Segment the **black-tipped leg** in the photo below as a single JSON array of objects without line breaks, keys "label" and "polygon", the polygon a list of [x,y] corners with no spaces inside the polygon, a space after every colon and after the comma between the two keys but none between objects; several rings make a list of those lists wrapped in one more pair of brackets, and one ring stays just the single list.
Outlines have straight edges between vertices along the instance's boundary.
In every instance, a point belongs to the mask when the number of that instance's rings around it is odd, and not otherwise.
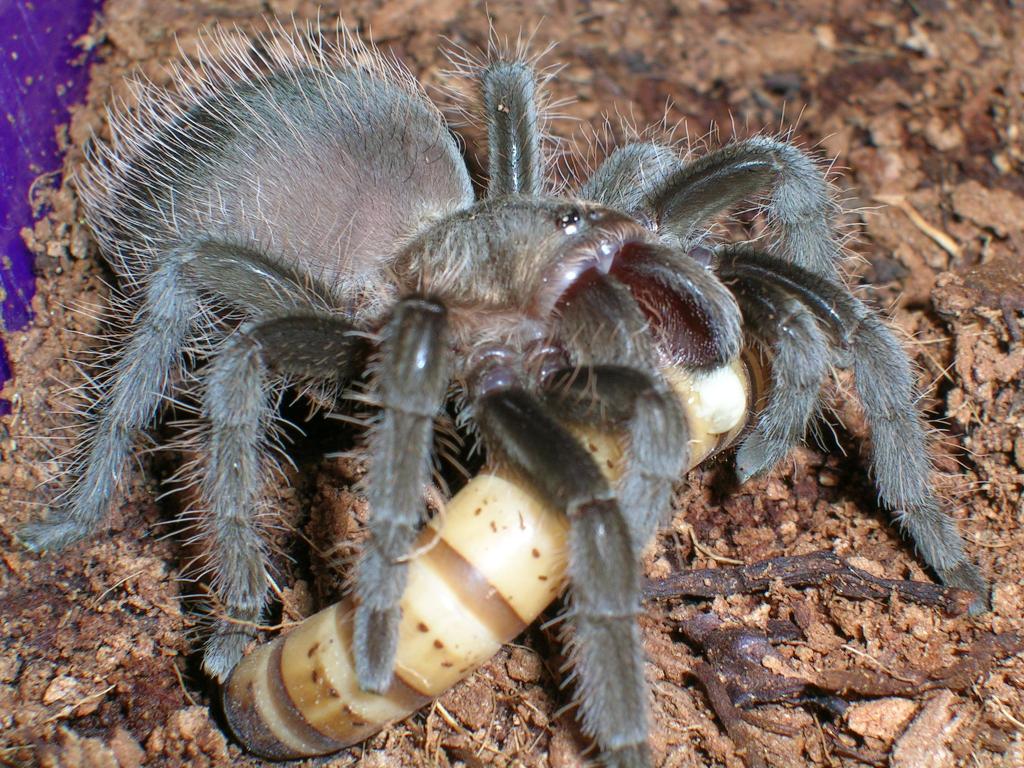
[{"label": "black-tipped leg", "polygon": [[412,298],[399,302],[385,331],[377,372],[378,392],[382,413],[370,437],[370,469],[365,484],[369,508],[369,537],[356,572],[356,609],[354,621],[354,659],[360,686],[367,691],[384,692],[391,683],[401,614],[399,604],[406,585],[408,556],[422,517],[424,493],[429,480],[434,419],[443,407],[448,384],[447,316],[443,305],[430,299]]},{"label": "black-tipped leg", "polygon": [[490,453],[511,465],[553,506],[565,510],[571,522],[569,538],[569,576],[572,587],[572,603],[569,616],[573,626],[572,655],[576,667],[582,724],[586,732],[595,738],[608,765],[648,766],[646,689],[643,671],[643,654],[636,619],[640,606],[639,562],[628,524],[607,482],[586,450],[530,395],[521,389],[514,388],[485,394],[474,401],[474,415]]},{"label": "black-tipped leg", "polygon": [[203,400],[203,413],[209,424],[208,445],[200,483],[200,509],[197,515],[204,529],[213,589],[228,618],[218,621],[206,645],[203,668],[218,681],[227,678],[255,631],[250,625],[260,620],[269,584],[266,568],[265,546],[258,521],[266,506],[261,491],[273,467],[267,451],[267,435],[275,415],[274,383],[284,376],[342,381],[349,376],[362,340],[350,334],[352,326],[343,319],[327,316],[294,315],[255,323],[237,333],[209,366]]}]

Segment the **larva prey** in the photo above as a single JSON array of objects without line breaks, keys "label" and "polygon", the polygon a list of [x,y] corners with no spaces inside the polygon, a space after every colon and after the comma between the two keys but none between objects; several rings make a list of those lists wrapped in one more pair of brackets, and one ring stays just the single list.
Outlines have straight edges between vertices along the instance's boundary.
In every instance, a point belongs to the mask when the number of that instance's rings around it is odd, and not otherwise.
[{"label": "larva prey", "polygon": [[[352,604],[345,600],[317,613],[284,636],[262,646],[242,660],[223,689],[223,709],[235,735],[249,751],[274,760],[324,755],[364,740],[388,724],[405,717],[464,678],[525,629],[565,587],[567,518],[540,498],[520,479],[497,468],[479,474],[450,501],[444,515],[430,522],[417,539],[418,554],[410,563],[408,587],[404,593],[394,680],[384,695],[361,690],[355,672],[352,644]],[[677,371],[667,372],[690,425],[691,461],[694,466],[731,444],[746,423],[752,398],[748,365],[737,362],[696,378]],[[622,449],[615,437],[592,433],[581,435],[594,459],[614,478],[621,474]]]}]

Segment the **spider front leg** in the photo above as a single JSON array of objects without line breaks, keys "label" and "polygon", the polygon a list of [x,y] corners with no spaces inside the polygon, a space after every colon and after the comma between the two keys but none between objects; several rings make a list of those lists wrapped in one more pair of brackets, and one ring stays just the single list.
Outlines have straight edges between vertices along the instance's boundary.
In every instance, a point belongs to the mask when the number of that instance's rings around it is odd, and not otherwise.
[{"label": "spider front leg", "polygon": [[[975,614],[988,608],[989,586],[967,556],[955,522],[941,506],[933,492],[925,429],[917,407],[913,373],[908,359],[896,338],[875,312],[854,297],[845,286],[746,245],[719,248],[716,269],[723,282],[736,284],[740,297],[758,295],[776,310],[797,301],[812,314],[838,352],[825,357],[817,342],[802,348],[794,345],[784,353],[790,358],[804,357],[796,366],[807,373],[824,368],[824,359],[849,359],[855,376],[855,386],[871,432],[871,464],[881,503],[894,514],[919,551],[920,555],[946,585],[970,590],[979,596],[970,607]],[[788,315],[783,311],[763,319],[775,323],[777,338],[783,338],[791,329],[778,323],[804,315]],[[786,398],[782,380],[772,396],[780,400]],[[742,297],[740,302],[753,306]]]},{"label": "spider front leg", "polygon": [[788,455],[804,437],[820,406],[820,390],[828,374],[832,353],[826,337],[813,314],[799,301],[775,286],[756,281],[736,279],[727,281],[743,313],[745,334],[772,353],[771,382],[765,403],[754,428],[739,445],[735,460],[737,478],[741,482],[768,471]]},{"label": "spider front leg", "polygon": [[772,191],[767,207],[769,221],[776,233],[776,241],[771,250],[805,269],[834,279],[839,251],[832,225],[834,208],[828,183],[812,158],[791,144],[767,137],[757,137],[730,145],[686,163],[670,149],[656,144],[633,144],[620,148],[609,156],[580,190],[580,196],[630,213],[649,224],[666,243],[686,250],[700,240],[709,222],[766,188]]},{"label": "spider front leg", "polygon": [[480,74],[481,95],[488,131],[488,161],[489,179],[487,193],[489,197],[514,194],[529,195],[541,195],[543,184],[543,159],[540,139],[536,76],[532,68],[523,61],[499,61],[489,64]]},{"label": "spider front leg", "polygon": [[[567,508],[571,521],[569,574],[572,586],[573,648],[584,729],[595,737],[609,765],[647,766],[645,687],[642,649],[632,615],[639,603],[635,593],[642,550],[670,508],[671,489],[689,463],[689,428],[679,401],[659,371],[660,358],[654,343],[661,340],[674,355],[712,367],[725,363],[739,351],[738,312],[730,296],[709,272],[654,245],[633,250],[611,276],[590,274],[560,309],[560,338],[566,339],[575,367],[553,375],[547,383],[546,398],[562,419],[627,431],[627,455],[615,502],[594,474],[593,462],[579,457],[580,450],[529,396],[518,390],[492,392],[479,399],[476,418],[489,447],[522,471],[554,504]],[[652,307],[672,307],[652,334],[638,301],[648,301]]]},{"label": "spider front leg", "polygon": [[[677,398],[659,371],[659,357],[648,322],[629,289],[613,277],[594,275],[560,311],[560,337],[567,340],[573,367],[550,378],[545,395],[566,421],[625,430],[628,436],[628,459],[618,486],[618,496],[637,547],[637,558],[669,510],[672,489],[689,463],[688,427]],[[738,314],[729,294],[703,268],[690,272],[697,285],[685,281],[686,271],[671,272],[669,263],[655,260],[655,253],[641,252],[620,273],[626,279],[643,277],[643,285],[653,291],[659,276],[677,281],[665,291],[677,301],[653,301],[657,305],[681,306],[687,298],[705,303],[702,309],[711,316],[708,323],[689,323],[687,329],[702,328],[688,338],[691,354],[713,364],[722,364],[738,351],[739,326],[736,318],[728,322],[730,314]]]},{"label": "spider front leg", "polygon": [[620,503],[631,529],[631,535],[639,550],[643,549],[669,510],[673,487],[689,464],[688,428],[679,405],[668,386],[657,372],[616,365],[607,364],[561,370],[550,377],[545,399],[562,420],[571,424],[623,431],[628,435],[627,460],[617,488]]},{"label": "spider front leg", "polygon": [[378,395],[382,413],[370,436],[370,464],[365,486],[369,509],[369,536],[357,568],[355,595],[358,603],[354,620],[354,659],[360,685],[364,690],[383,693],[391,684],[401,614],[399,606],[407,579],[407,560],[422,517],[424,493],[429,480],[434,420],[443,406],[448,384],[447,315],[442,303],[426,298],[409,298],[398,303],[386,328],[377,367]]},{"label": "spider front leg", "polygon": [[572,598],[568,617],[573,627],[572,650],[583,729],[597,741],[607,765],[623,768],[646,768],[651,761],[647,744],[646,689],[643,671],[643,655],[636,618],[640,608],[640,581],[639,562],[630,529],[610,487],[590,455],[565,428],[555,421],[533,396],[521,388],[506,371],[479,377],[509,384],[474,397],[474,416],[490,453],[516,470],[553,508],[565,510],[570,521],[568,567]]},{"label": "spider front leg", "polygon": [[362,342],[345,318],[314,314],[293,314],[282,317],[253,321],[233,335],[211,364],[206,376],[202,411],[208,427],[199,485],[200,539],[206,542],[207,567],[212,576],[212,587],[226,615],[216,626],[206,645],[203,667],[216,680],[226,680],[254,632],[250,625],[259,621],[266,600],[269,581],[266,571],[265,544],[257,522],[263,506],[261,490],[272,467],[267,450],[267,435],[276,414],[275,382],[286,376],[318,381],[342,381],[350,376]]},{"label": "spider front leg", "polygon": [[[580,195],[628,212],[647,224],[663,242],[684,253],[698,245],[710,221],[764,189],[772,190],[766,213],[777,236],[773,248],[788,261],[831,279],[839,280],[836,265],[839,251],[832,225],[833,206],[828,183],[812,159],[792,145],[764,136],[733,144],[687,163],[670,148],[652,143],[631,144],[612,152],[580,190]],[[819,354],[804,358],[799,366],[779,368],[772,396],[758,430],[751,434],[740,449],[739,475],[743,478],[769,469],[798,443],[817,408],[813,382],[818,370],[829,362],[821,357],[823,341],[806,320],[793,319],[789,336],[764,340],[783,356],[805,344]],[[764,311],[762,298],[746,295],[744,310],[749,316]]]}]

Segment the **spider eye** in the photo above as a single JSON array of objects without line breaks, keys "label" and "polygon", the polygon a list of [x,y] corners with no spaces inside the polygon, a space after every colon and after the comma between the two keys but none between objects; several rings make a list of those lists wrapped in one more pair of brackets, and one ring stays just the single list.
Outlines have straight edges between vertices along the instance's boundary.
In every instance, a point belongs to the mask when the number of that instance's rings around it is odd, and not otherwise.
[{"label": "spider eye", "polygon": [[556,222],[566,235],[576,234],[579,229],[579,223],[581,218],[581,214],[579,210],[575,208],[569,208],[562,211],[557,215]]}]

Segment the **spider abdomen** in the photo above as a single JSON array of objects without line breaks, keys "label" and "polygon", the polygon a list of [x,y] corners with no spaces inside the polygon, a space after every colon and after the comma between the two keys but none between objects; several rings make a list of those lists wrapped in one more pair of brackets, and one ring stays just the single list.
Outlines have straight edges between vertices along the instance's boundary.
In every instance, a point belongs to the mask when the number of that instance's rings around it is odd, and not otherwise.
[{"label": "spider abdomen", "polygon": [[100,159],[84,171],[80,185],[93,228],[120,271],[136,277],[149,269],[167,250],[183,243],[210,241],[273,255],[273,261],[297,268],[342,291],[362,283],[428,220],[451,214],[473,200],[471,184],[459,150],[439,112],[422,95],[418,85],[381,58],[371,59],[371,66],[353,67],[351,60],[368,52],[354,41],[348,51],[323,48],[293,40],[265,53],[271,72],[262,71],[266,64],[230,52],[225,62],[179,78],[179,96],[138,84],[138,111],[113,116],[111,130],[117,138],[115,149],[99,148]]},{"label": "spider abdomen", "polygon": [[[452,499],[443,515],[433,520],[420,535],[409,569],[392,684],[382,696],[362,690],[357,682],[352,645],[352,603],[340,602],[307,619],[289,634],[257,649],[237,666],[223,691],[224,711],[238,739],[251,751],[276,760],[327,754],[363,740],[388,724],[410,714],[468,675],[535,620],[565,586],[568,519],[537,496],[522,479],[498,470],[476,477]],[[735,362],[706,374],[689,375],[675,368],[665,371],[685,412],[691,435],[691,466],[730,444],[743,429],[752,400],[750,372],[744,363]],[[621,471],[622,451],[617,439],[588,431],[580,436],[604,472],[614,478]]]}]

